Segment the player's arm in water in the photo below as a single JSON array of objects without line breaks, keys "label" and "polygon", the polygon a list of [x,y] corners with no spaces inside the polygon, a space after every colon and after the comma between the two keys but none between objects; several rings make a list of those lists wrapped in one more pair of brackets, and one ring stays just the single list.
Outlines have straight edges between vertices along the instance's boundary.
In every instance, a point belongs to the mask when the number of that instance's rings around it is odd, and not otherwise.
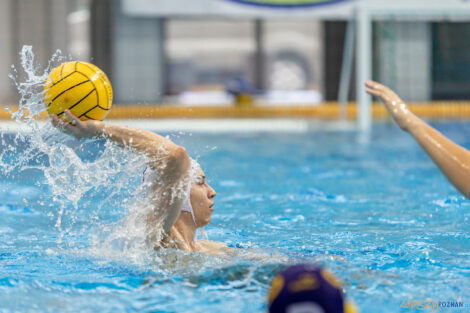
[{"label": "player's arm in water", "polygon": [[[149,229],[149,236],[153,236],[157,222],[163,220],[163,232],[168,233],[178,217],[180,213],[184,198],[184,188],[179,188],[179,185],[187,183],[189,178],[190,159],[184,147],[176,145],[171,141],[153,132],[107,124],[101,121],[92,120],[82,121],[67,110],[65,113],[71,122],[65,123],[58,117],[53,114],[52,119],[53,125],[59,128],[64,132],[79,139],[84,138],[106,138],[122,147],[128,147],[139,153],[143,153],[149,160],[149,166],[159,171],[159,182],[153,182],[152,189],[157,200],[154,204],[154,210],[148,214],[147,222]],[[165,207],[164,211],[160,210]]]},{"label": "player's arm in water", "polygon": [[373,81],[366,81],[366,92],[380,98],[395,121],[401,129],[410,133],[416,140],[448,179],[460,192],[468,198],[470,198],[470,151],[458,145],[447,138],[411,112],[398,95],[386,86]]}]

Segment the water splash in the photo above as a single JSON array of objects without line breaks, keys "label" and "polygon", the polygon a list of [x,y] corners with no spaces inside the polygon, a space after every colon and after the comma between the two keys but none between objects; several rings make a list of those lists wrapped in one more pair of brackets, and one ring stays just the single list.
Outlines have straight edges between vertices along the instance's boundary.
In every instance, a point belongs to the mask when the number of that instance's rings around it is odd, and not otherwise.
[{"label": "water splash", "polygon": [[[14,112],[10,111],[12,114],[12,119],[19,121],[23,120],[30,121],[35,120],[45,108],[43,98],[43,86],[52,68],[66,60],[59,49],[57,50],[50,59],[45,69],[41,71],[40,67],[34,63],[35,56],[31,46],[24,45],[20,53],[19,53],[24,74],[26,75],[25,81],[21,81],[18,72],[14,66],[12,66],[13,73],[9,74],[17,89],[20,96],[19,107],[18,111]],[[32,127],[36,126],[36,123],[25,123],[25,125]]]},{"label": "water splash", "polygon": [[[119,254],[137,254],[144,249],[145,236],[142,225],[145,209],[149,207],[148,200],[143,198],[143,188],[140,179],[147,160],[126,149],[123,149],[103,140],[94,140],[78,141],[54,128],[49,121],[40,118],[46,108],[43,98],[43,86],[52,69],[68,59],[58,50],[51,58],[47,66],[43,70],[36,63],[32,46],[24,46],[20,52],[21,69],[14,68],[9,76],[13,81],[21,98],[17,110],[7,107],[19,130],[16,134],[1,134],[0,172],[4,179],[17,179],[30,170],[40,171],[36,184],[43,192],[35,209],[46,210],[58,232],[57,241],[58,249],[75,249],[82,252],[89,249],[91,244],[99,248],[119,249]],[[118,245],[103,245],[103,242],[115,242],[120,241]],[[121,218],[128,212],[126,220]],[[103,254],[95,249],[94,253]]]}]

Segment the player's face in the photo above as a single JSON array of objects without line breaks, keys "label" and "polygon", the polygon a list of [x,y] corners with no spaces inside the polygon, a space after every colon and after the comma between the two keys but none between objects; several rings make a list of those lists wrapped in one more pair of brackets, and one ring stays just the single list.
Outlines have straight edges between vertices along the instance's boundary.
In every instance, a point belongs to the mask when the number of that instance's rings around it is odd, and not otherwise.
[{"label": "player's face", "polygon": [[191,188],[190,196],[190,200],[194,213],[197,227],[203,227],[211,222],[211,215],[213,211],[214,211],[212,207],[214,204],[214,198],[216,194],[215,190],[207,183],[206,178],[203,171],[200,170],[197,177],[196,181],[192,183]]}]

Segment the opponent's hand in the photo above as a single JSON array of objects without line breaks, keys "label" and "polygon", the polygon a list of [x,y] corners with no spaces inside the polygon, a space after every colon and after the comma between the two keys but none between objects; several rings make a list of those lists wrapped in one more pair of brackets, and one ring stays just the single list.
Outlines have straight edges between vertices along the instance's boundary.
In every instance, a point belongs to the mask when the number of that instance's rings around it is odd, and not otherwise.
[{"label": "opponent's hand", "polygon": [[417,119],[417,117],[409,110],[407,106],[403,101],[396,93],[386,86],[374,81],[369,80],[365,82],[366,92],[372,95],[379,97],[395,121],[402,130],[409,131],[410,128]]},{"label": "opponent's hand", "polygon": [[67,122],[60,118],[56,115],[52,115],[52,123],[54,127],[58,128],[65,133],[73,136],[78,139],[83,138],[89,138],[98,137],[104,135],[104,130],[105,126],[104,122],[95,120],[90,120],[82,121],[68,110],[66,110],[65,113],[70,122]]}]

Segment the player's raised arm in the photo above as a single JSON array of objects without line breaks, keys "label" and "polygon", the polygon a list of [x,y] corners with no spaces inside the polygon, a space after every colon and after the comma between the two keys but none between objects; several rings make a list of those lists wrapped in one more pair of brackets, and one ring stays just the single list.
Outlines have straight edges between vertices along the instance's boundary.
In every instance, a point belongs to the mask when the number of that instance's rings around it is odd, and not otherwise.
[{"label": "player's raised arm", "polygon": [[175,144],[171,140],[149,131],[107,124],[101,121],[93,120],[82,121],[67,110],[65,113],[71,122],[67,123],[62,123],[61,119],[56,116],[52,115],[52,123],[56,126],[60,127],[64,132],[79,139],[83,138],[104,137],[123,147],[130,147],[132,150],[143,153],[150,158],[151,162],[149,165],[154,168],[162,169],[162,161],[167,168],[170,174],[182,174],[179,172],[185,172],[189,169],[190,163],[189,157],[184,148]]},{"label": "player's raised arm", "polygon": [[444,136],[442,134],[412,113],[398,95],[386,86],[373,81],[366,81],[366,92],[380,98],[391,115],[400,128],[410,133],[417,141],[453,185],[464,195],[470,199],[470,151],[458,145]]}]

